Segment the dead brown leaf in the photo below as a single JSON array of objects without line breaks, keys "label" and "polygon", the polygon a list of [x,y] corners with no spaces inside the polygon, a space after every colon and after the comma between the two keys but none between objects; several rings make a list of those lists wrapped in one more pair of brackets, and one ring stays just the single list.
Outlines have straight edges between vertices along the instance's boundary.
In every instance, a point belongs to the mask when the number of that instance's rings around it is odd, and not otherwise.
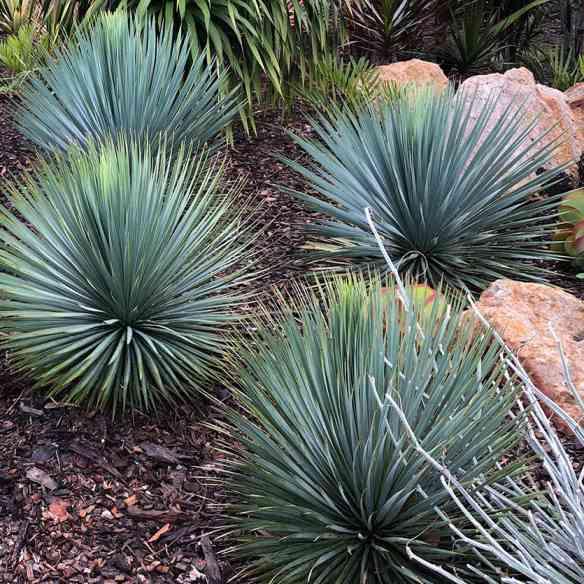
[{"label": "dead brown leaf", "polygon": [[148,539],[148,543],[152,543],[157,541],[161,536],[168,532],[171,528],[171,527],[170,523],[167,523],[155,533]]},{"label": "dead brown leaf", "polygon": [[70,515],[68,511],[69,502],[63,499],[58,498],[54,498],[50,503],[45,517],[57,522],[62,523],[70,519]]}]

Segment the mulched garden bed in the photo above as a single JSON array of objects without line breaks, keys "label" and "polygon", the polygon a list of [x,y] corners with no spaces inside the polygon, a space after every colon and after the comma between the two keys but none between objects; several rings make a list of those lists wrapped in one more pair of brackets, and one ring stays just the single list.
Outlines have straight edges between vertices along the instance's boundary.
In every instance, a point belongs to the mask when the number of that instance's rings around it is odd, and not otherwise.
[{"label": "mulched garden bed", "polygon": [[[176,583],[203,582],[199,577],[217,563],[225,579],[236,575],[240,567],[229,565],[219,553],[229,543],[216,539],[213,533],[225,495],[208,480],[216,478],[220,455],[217,435],[204,424],[217,420],[221,413],[204,402],[153,418],[137,415],[113,422],[109,417],[34,396],[27,381],[14,373],[6,356],[2,354],[0,368],[0,582],[101,583],[126,582],[149,582]],[[302,155],[285,131],[290,130],[308,137],[311,130],[301,115],[284,122],[279,115],[266,114],[258,119],[258,136],[250,140],[238,132],[226,159],[226,174],[230,179],[245,178],[241,199],[251,198],[256,218],[266,229],[257,242],[259,278],[254,287],[266,298],[274,287],[283,289],[307,271],[300,252],[305,240],[300,226],[315,218],[277,185],[304,191],[303,181],[275,156],[300,159]],[[12,104],[6,97],[0,99],[0,178],[19,175],[35,159],[33,150],[14,128],[11,120]],[[223,388],[215,388],[219,399],[229,400],[229,394]],[[562,283],[574,283],[573,277],[563,278]],[[577,291],[584,296],[584,284]]]}]

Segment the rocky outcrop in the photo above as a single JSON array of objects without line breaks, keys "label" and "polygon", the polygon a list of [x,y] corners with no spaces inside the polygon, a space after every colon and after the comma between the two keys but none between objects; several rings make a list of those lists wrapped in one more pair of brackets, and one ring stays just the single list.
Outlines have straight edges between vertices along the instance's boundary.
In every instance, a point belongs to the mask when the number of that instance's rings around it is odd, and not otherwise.
[{"label": "rocky outcrop", "polygon": [[581,144],[584,144],[584,83],[580,83],[567,90],[564,94],[568,104],[571,108],[575,123],[577,128],[578,138]]},{"label": "rocky outcrop", "polygon": [[448,85],[448,78],[442,70],[440,66],[436,64],[417,59],[405,61],[379,66],[376,69],[380,83],[394,83],[400,86],[409,85],[414,85],[419,87],[426,86],[431,86],[439,91],[443,91]]},{"label": "rocky outcrop", "polygon": [[499,74],[480,75],[469,78],[460,87],[472,100],[471,117],[476,119],[485,106],[496,96],[496,101],[492,116],[492,125],[511,104],[524,105],[526,112],[526,120],[531,121],[537,118],[537,122],[526,139],[532,142],[540,141],[546,132],[545,141],[561,139],[548,165],[553,166],[570,163],[567,172],[575,182],[578,178],[578,164],[584,148],[584,143],[579,136],[577,123],[567,97],[561,91],[536,83],[534,76],[528,69],[518,68]]},{"label": "rocky outcrop", "polygon": [[575,419],[579,420],[584,416],[567,384],[559,346],[560,342],[570,373],[571,379],[578,393],[584,398],[584,303],[568,293],[558,288],[542,284],[517,282],[510,280],[497,280],[483,293],[477,305],[478,309],[516,355],[536,386]]}]

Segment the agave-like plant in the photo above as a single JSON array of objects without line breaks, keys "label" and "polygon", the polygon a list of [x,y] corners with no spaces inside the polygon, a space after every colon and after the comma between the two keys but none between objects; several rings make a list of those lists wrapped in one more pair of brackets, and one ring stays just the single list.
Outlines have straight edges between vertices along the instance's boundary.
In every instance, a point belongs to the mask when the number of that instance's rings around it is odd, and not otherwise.
[{"label": "agave-like plant", "polygon": [[424,26],[436,16],[437,9],[441,8],[439,0],[362,0],[349,7],[347,18],[351,27],[352,40],[360,49],[386,58],[395,57],[399,52],[412,47],[412,41]]},{"label": "agave-like plant", "polygon": [[448,563],[464,572],[465,553],[450,536],[449,524],[436,512],[439,507],[463,532],[468,521],[457,512],[440,480],[440,471],[418,453],[419,444],[448,465],[463,483],[481,489],[502,474],[517,471],[517,465],[509,464],[501,473],[496,463],[515,442],[521,419],[506,416],[518,393],[505,373],[499,345],[460,312],[464,301],[438,290],[442,302],[421,301],[408,285],[401,295],[392,284],[382,290],[379,278],[354,276],[348,281],[333,277],[320,285],[320,294],[298,293],[295,301],[285,306],[285,318],[260,327],[254,348],[237,346],[237,357],[245,362],[235,379],[239,404],[245,412],[230,411],[230,422],[221,429],[228,433],[225,478],[228,490],[237,501],[227,508],[225,530],[240,541],[229,553],[253,561],[249,574],[251,581],[287,583],[433,584],[443,581],[411,557],[412,552],[435,564]]},{"label": "agave-like plant", "polygon": [[357,114],[346,111],[312,122],[319,140],[296,140],[315,162],[310,167],[289,160],[290,165],[305,177],[320,197],[297,192],[297,196],[324,217],[305,227],[313,238],[311,260],[369,265],[374,264],[385,270],[384,260],[363,213],[364,208],[371,208],[387,251],[400,270],[435,284],[445,281],[454,286],[480,290],[496,278],[509,277],[540,280],[546,277],[538,261],[556,257],[544,240],[553,231],[559,199],[552,198],[535,200],[532,195],[554,182],[563,169],[558,167],[536,174],[548,161],[558,143],[545,138],[534,142],[527,138],[538,119],[526,119],[524,105],[511,103],[500,115],[494,112],[496,95],[474,116],[469,116],[475,96],[463,93],[423,91],[384,105],[374,105]]},{"label": "agave-like plant", "polygon": [[120,412],[131,407],[146,411],[162,404],[189,399],[213,380],[225,349],[222,330],[229,326],[242,296],[232,288],[245,280],[237,263],[249,261],[245,223],[234,209],[230,195],[220,193],[220,170],[184,147],[174,148],[161,143],[154,149],[144,142],[136,143],[121,139],[56,157],[23,183],[10,187],[11,208],[1,208],[0,282],[2,342],[19,369],[30,374],[38,387],[69,401]]},{"label": "agave-like plant", "polygon": [[502,50],[507,48],[508,40],[527,24],[527,20],[534,10],[549,2],[549,0],[518,1],[488,2],[481,0],[462,0],[454,3],[458,7],[450,9],[450,43],[442,54],[443,58],[451,67],[455,67],[459,74],[466,76],[476,70],[489,66]]},{"label": "agave-like plant", "polygon": [[238,103],[233,93],[220,98],[220,88],[226,74],[217,75],[202,55],[191,64],[189,38],[174,31],[170,24],[159,32],[154,22],[131,17],[122,11],[102,14],[91,28],[80,29],[74,39],[62,50],[57,51],[54,60],[23,91],[18,121],[22,133],[42,148],[50,151],[64,150],[72,144],[84,145],[92,141],[124,134],[153,141],[162,133],[169,133],[177,144],[184,141],[199,145],[212,141],[238,112]]}]

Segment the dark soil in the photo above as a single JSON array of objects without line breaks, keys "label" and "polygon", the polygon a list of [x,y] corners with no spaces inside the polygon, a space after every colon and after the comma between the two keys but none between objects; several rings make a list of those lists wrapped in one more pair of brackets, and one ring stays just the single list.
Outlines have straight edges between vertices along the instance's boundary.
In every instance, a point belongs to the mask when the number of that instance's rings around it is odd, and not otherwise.
[{"label": "dark soil", "polygon": [[[101,583],[125,582],[200,583],[199,573],[208,573],[214,558],[201,548],[201,538],[208,534],[225,579],[237,574],[237,567],[229,564],[219,552],[229,543],[217,539],[213,531],[218,524],[219,505],[225,501],[225,494],[209,482],[216,477],[221,458],[217,435],[204,425],[222,415],[203,403],[151,418],[136,416],[113,423],[108,417],[34,396],[29,383],[13,373],[6,356],[1,356],[0,375],[0,582]],[[278,115],[265,114],[258,119],[258,136],[250,140],[237,131],[234,146],[227,152],[226,173],[231,179],[246,178],[241,194],[242,201],[250,198],[255,217],[265,230],[257,243],[260,276],[256,290],[269,297],[273,288],[283,289],[307,271],[300,252],[305,241],[301,226],[315,218],[278,185],[304,191],[307,185],[276,156],[300,159],[302,155],[285,131],[289,130],[307,136],[311,129],[300,115],[284,124]],[[16,177],[34,161],[34,150],[15,130],[11,117],[13,106],[7,98],[0,98],[0,177]],[[584,297],[584,285],[567,275],[557,282]],[[227,391],[217,387],[217,396],[229,400]]]}]

